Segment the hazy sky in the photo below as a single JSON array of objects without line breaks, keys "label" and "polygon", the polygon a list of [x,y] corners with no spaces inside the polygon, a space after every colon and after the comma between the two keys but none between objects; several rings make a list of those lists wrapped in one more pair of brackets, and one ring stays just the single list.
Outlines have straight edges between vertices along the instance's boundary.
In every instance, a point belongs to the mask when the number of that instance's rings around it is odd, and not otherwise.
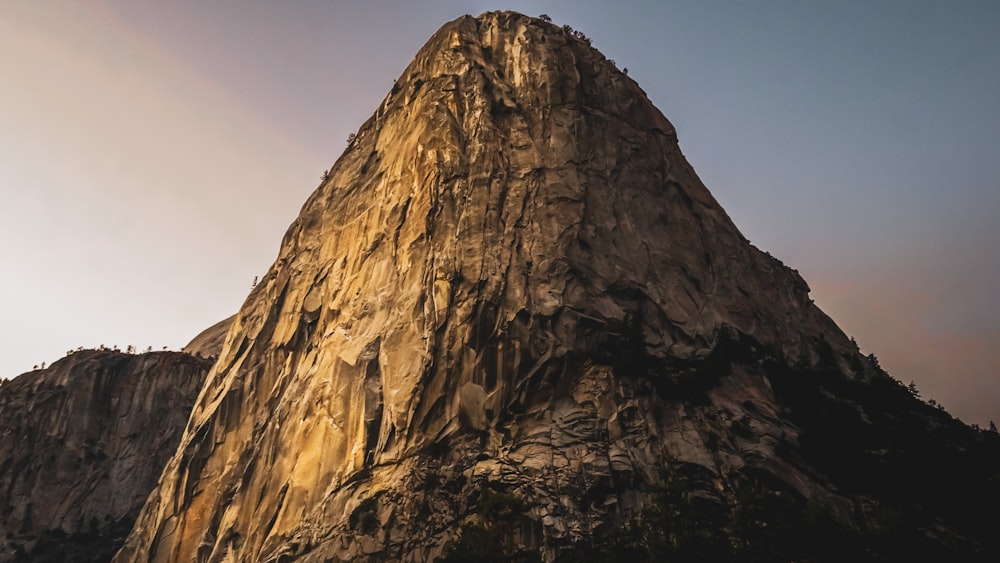
[{"label": "hazy sky", "polygon": [[260,1],[0,0],[0,375],[12,377],[78,346],[182,347],[197,332],[238,309],[255,275],[263,274],[276,256],[281,237],[306,198],[345,147],[345,138],[369,116],[418,49],[442,23],[466,13],[508,8],[572,25],[634,77],[677,128],[682,150],[748,239],[803,273],[818,304],[899,380],[916,382],[924,397],[934,398],[968,422],[1000,421],[1000,95],[1000,1],[865,0],[816,2],[792,0],[579,1]]}]

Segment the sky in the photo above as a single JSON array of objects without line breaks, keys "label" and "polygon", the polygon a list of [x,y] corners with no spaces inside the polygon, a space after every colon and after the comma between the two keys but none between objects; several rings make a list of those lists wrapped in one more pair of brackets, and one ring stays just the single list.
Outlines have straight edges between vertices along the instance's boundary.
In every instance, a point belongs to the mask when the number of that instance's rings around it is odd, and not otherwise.
[{"label": "sky", "polygon": [[596,48],[625,68],[676,127],[683,153],[747,238],[805,276],[817,304],[888,371],[970,424],[1000,420],[1000,115],[1000,4],[994,0],[852,0],[805,2],[792,0],[442,1],[237,0],[146,2],[123,0],[0,0],[0,376],[9,378],[60,358],[71,348],[109,345],[179,349],[201,330],[238,310],[255,277],[264,274],[276,256],[281,237],[353,133],[373,111],[419,48],[442,24],[459,16],[504,8],[551,18],[588,34]]}]

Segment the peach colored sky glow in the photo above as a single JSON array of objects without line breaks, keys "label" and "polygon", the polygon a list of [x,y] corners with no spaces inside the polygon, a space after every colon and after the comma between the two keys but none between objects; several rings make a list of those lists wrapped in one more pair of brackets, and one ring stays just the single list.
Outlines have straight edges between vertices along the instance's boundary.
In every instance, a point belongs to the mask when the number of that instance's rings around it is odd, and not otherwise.
[{"label": "peach colored sky glow", "polygon": [[[419,47],[445,21],[499,7],[481,0],[335,2],[331,0],[167,2],[37,0],[0,2],[0,374],[11,378],[79,346],[182,347],[195,333],[237,310],[255,278],[269,268],[285,230],[354,130],[370,115]],[[888,370],[969,423],[1000,422],[1000,168],[1000,33],[1000,4],[992,0],[953,3],[924,0],[801,2],[511,0],[502,6],[579,28],[636,80],[677,128],[683,152],[748,239],[803,273],[818,304]]]}]

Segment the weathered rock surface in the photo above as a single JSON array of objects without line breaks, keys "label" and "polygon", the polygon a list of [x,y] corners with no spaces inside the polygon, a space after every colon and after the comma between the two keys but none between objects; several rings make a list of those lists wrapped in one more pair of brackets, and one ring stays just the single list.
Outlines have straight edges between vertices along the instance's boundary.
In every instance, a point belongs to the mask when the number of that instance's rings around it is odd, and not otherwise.
[{"label": "weathered rock surface", "polygon": [[161,352],[133,355],[110,351],[85,350],[71,354],[48,368],[27,373],[0,386],[0,561],[108,561],[123,542],[149,492],[153,489],[166,460],[174,453],[193,404],[211,363],[177,352]]},{"label": "weathered rock surface", "polygon": [[[511,550],[548,559],[600,551],[599,539],[648,511],[658,498],[651,488],[676,482],[663,471],[684,473],[683,501],[726,507],[732,549],[757,546],[744,526],[761,521],[744,515],[746,492],[808,504],[846,533],[873,538],[886,525],[878,509],[906,515],[918,545],[958,545],[971,554],[981,549],[943,497],[968,498],[960,483],[917,509],[909,497],[937,476],[951,477],[981,445],[982,437],[910,396],[871,362],[810,300],[800,275],[748,244],[682,156],[674,129],[635,84],[577,34],[515,13],[492,13],[449,22],[429,40],[309,200],[283,240],[277,260],[235,319],[181,441],[117,561],[431,560],[444,553],[455,556],[475,532],[499,532]],[[895,486],[887,475],[919,458],[910,446],[894,448],[903,436],[920,436],[941,462],[914,468],[911,483]],[[987,483],[989,464],[969,482]]]},{"label": "weathered rock surface", "polygon": [[217,358],[221,351],[226,337],[229,330],[232,325],[235,316],[230,316],[206,329],[193,338],[187,345],[182,348],[182,352],[203,358]]}]

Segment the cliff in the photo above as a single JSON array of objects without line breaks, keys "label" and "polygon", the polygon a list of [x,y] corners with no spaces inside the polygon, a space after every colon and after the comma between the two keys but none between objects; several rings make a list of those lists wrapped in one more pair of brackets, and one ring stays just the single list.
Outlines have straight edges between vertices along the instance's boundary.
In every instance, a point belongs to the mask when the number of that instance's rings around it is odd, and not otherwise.
[{"label": "cliff", "polygon": [[73,353],[45,369],[26,373],[0,386],[0,538],[0,561],[108,561],[122,543],[150,491],[154,488],[164,463],[175,451],[191,408],[211,363],[172,351],[132,355],[109,351],[86,350]]},{"label": "cliff", "polygon": [[285,561],[539,559],[706,557],[837,560],[936,554],[974,558],[988,552],[988,523],[968,516],[997,499],[997,442],[917,400],[860,351],[812,301],[801,276],[748,243],[681,155],[674,128],[637,86],[576,32],[512,13],[490,13],[446,23],[424,46],[306,204],[284,237],[277,259],[234,320],[176,451],[116,561]]},{"label": "cliff", "polygon": [[181,351],[202,358],[217,358],[221,350],[230,327],[231,327],[234,317],[232,315],[204,330],[193,338]]}]

